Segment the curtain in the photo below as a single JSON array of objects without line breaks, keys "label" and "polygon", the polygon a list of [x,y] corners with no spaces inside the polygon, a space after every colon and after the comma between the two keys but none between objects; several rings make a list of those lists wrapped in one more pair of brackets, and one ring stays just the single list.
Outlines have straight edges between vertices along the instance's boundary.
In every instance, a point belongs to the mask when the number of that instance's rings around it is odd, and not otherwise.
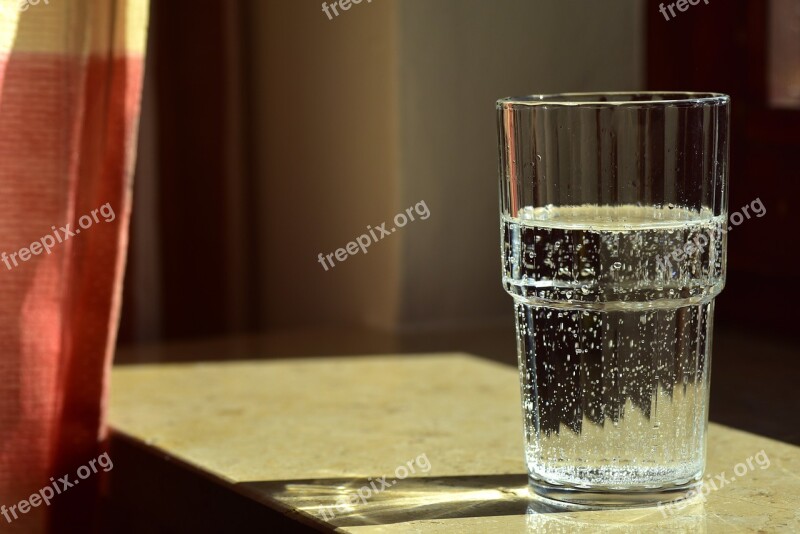
[{"label": "curtain", "polygon": [[[131,205],[131,181],[142,79],[148,7],[147,0],[0,0],[0,504],[10,508],[67,474],[74,481],[76,470],[99,456],[104,436],[104,411],[109,371],[117,329]],[[78,488],[70,488],[52,499],[51,507],[42,503],[28,512],[0,516],[0,531],[39,532],[51,526],[66,531],[83,531],[77,522],[87,515],[88,500],[76,510],[75,499],[91,499],[100,474]]]},{"label": "curtain", "polygon": [[[258,239],[256,179],[249,168],[249,110],[260,95],[250,95],[247,81],[249,44],[247,3],[224,0],[205,0],[199,10],[196,0],[173,0],[151,3],[147,75],[144,86],[131,239],[120,335],[120,345],[226,335],[257,330],[258,287],[263,271],[256,262],[261,245]],[[130,352],[120,351],[123,361]]]}]

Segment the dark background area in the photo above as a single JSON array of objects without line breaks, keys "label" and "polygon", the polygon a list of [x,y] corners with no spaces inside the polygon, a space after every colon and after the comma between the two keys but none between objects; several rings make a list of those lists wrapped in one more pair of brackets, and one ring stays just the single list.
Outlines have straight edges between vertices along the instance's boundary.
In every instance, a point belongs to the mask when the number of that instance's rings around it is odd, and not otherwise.
[{"label": "dark background area", "polygon": [[[767,210],[767,216],[752,219],[731,231],[728,243],[728,275],[725,289],[716,303],[716,324],[752,331],[761,331],[798,340],[792,303],[800,296],[800,288],[790,282],[800,262],[800,254],[791,233],[797,226],[797,217],[792,211],[790,203],[800,196],[800,183],[797,179],[797,171],[800,166],[800,107],[778,109],[770,103],[769,74],[770,2],[750,1],[735,1],[716,4],[713,10],[695,9],[667,22],[657,10],[649,9],[647,24],[647,87],[652,90],[668,87],[709,88],[732,95],[729,213],[735,212],[759,197]],[[785,20],[786,24],[798,24],[796,16]],[[797,366],[795,361],[786,364]]]}]

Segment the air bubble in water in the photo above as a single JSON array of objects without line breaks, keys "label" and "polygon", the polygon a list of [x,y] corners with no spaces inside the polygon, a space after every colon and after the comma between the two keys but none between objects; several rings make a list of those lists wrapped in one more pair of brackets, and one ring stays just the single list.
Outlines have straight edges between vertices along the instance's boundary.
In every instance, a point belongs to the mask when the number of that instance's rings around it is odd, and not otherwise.
[{"label": "air bubble in water", "polygon": [[[537,242],[537,262],[518,264],[512,272],[510,262],[505,262],[504,282],[516,301],[524,395],[535,400],[525,407],[527,417],[537,416],[536,433],[527,436],[526,452],[529,470],[556,481],[585,480],[589,484],[653,488],[681,479],[689,480],[701,470],[704,433],[704,411],[697,409],[707,396],[707,336],[710,330],[710,300],[704,299],[724,269],[723,236],[716,230],[729,221],[673,204],[669,206],[588,206],[524,208],[518,219],[504,218],[505,257],[521,256],[526,246]],[[688,255],[686,264],[671,258],[666,266],[662,264],[699,232],[708,236],[707,254]],[[582,297],[602,290],[603,298]],[[661,302],[667,307],[651,308],[651,302]],[[687,341],[693,342],[692,350],[685,350]],[[682,301],[665,302],[668,297]],[[519,282],[526,275],[527,285]]]}]

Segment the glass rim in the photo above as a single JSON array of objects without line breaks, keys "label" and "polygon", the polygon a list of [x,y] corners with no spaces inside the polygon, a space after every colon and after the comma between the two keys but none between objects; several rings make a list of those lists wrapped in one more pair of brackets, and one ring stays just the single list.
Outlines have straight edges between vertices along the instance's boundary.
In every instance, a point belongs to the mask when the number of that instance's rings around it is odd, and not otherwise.
[{"label": "glass rim", "polygon": [[506,109],[536,107],[646,107],[696,105],[724,105],[730,103],[730,96],[724,93],[708,92],[673,91],[629,91],[625,92],[576,92],[526,95],[519,97],[507,97],[496,100],[497,109]]}]

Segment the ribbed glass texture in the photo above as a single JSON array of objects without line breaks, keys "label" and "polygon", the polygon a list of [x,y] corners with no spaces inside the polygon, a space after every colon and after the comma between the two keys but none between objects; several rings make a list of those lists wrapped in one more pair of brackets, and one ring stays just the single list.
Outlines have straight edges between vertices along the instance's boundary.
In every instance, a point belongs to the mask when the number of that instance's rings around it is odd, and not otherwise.
[{"label": "ribbed glass texture", "polygon": [[504,287],[514,299],[525,430],[526,459],[533,490],[547,497],[585,504],[636,504],[678,498],[699,484],[704,470],[714,297],[722,290],[725,278],[729,98],[725,95],[692,93],[620,93],[543,95],[499,100],[497,104],[500,160],[501,257]]}]

